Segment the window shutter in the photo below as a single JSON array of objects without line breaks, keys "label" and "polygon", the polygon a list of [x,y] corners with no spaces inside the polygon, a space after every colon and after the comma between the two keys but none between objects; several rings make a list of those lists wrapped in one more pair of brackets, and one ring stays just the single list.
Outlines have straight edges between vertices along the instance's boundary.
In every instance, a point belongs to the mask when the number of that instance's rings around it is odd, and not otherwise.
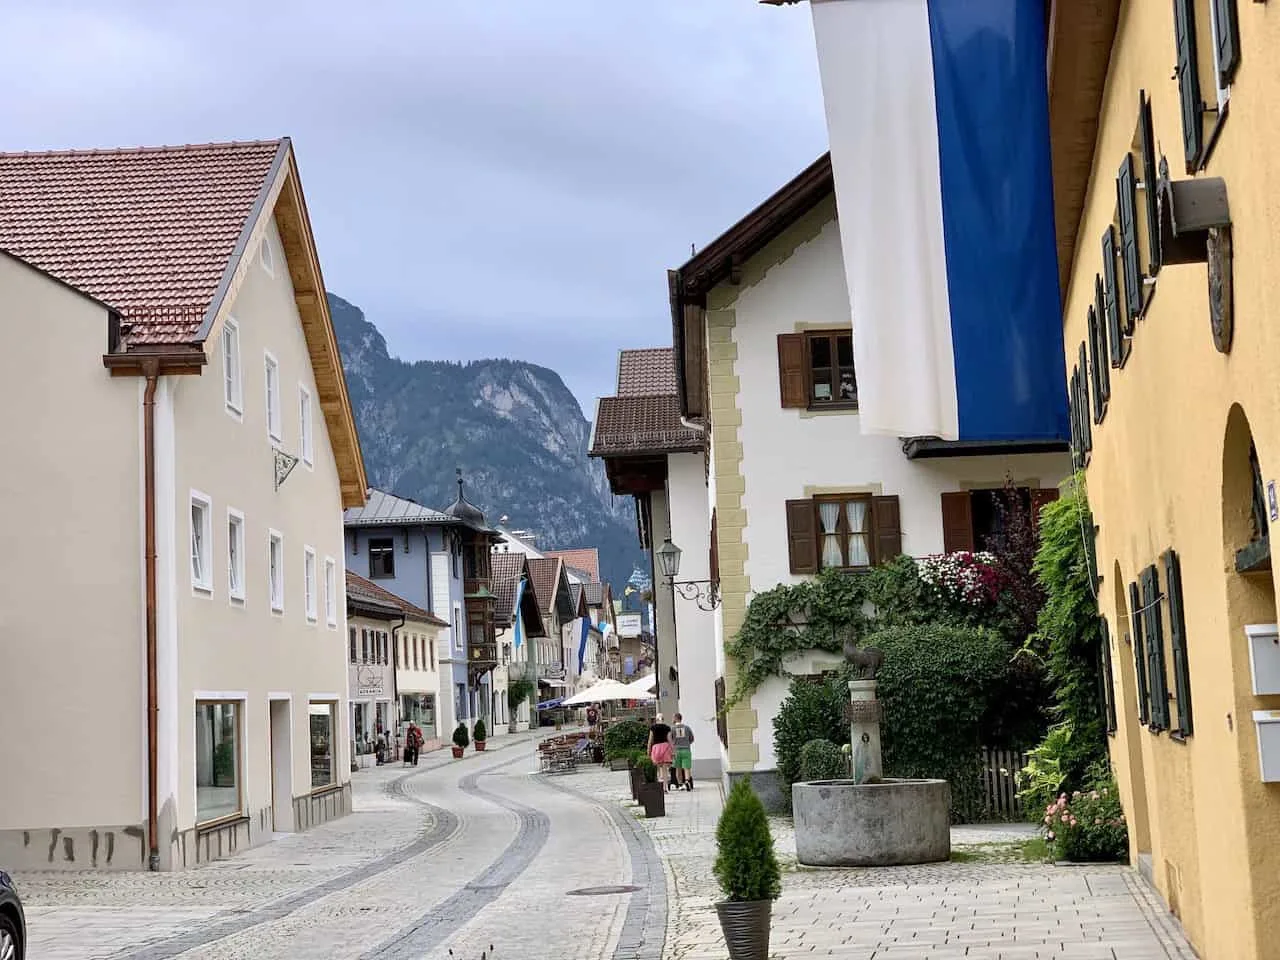
[{"label": "window shutter", "polygon": [[1213,14],[1215,18],[1216,32],[1218,72],[1217,82],[1220,88],[1226,88],[1230,84],[1239,62],[1239,31],[1237,7],[1237,0],[1213,0]]},{"label": "window shutter", "polygon": [[1055,488],[1040,488],[1030,490],[1030,501],[1033,530],[1039,530],[1041,512],[1046,505],[1059,500],[1059,491]]},{"label": "window shutter", "polygon": [[1078,350],[1078,366],[1080,371],[1079,384],[1080,397],[1078,415],[1082,436],[1082,450],[1083,456],[1082,465],[1088,461],[1092,448],[1092,437],[1089,413],[1090,405],[1088,379],[1087,381],[1088,359],[1086,347],[1082,341]]},{"label": "window shutter", "polygon": [[1068,396],[1070,435],[1070,448],[1073,468],[1078,469],[1082,466],[1082,448],[1078,423],[1078,369],[1074,367],[1069,379]]},{"label": "window shutter", "polygon": [[1123,319],[1120,311],[1118,287],[1119,279],[1116,266],[1117,250],[1113,226],[1107,225],[1102,239],[1104,313],[1110,339],[1110,360],[1113,367],[1122,367],[1127,356],[1124,335],[1133,332],[1121,324],[1127,324],[1127,312]]},{"label": "window shutter", "polygon": [[874,525],[875,555],[875,563],[882,563],[895,559],[902,554],[900,511],[899,499],[897,495],[872,497],[872,520]]},{"label": "window shutter", "polygon": [[1142,151],[1142,174],[1149,254],[1148,274],[1153,277],[1158,274],[1161,264],[1161,255],[1157,188],[1157,160],[1155,151],[1151,103],[1144,91],[1140,91],[1140,143]]},{"label": "window shutter", "polygon": [[972,519],[971,496],[969,492],[949,492],[941,494],[941,501],[943,524],[944,551],[948,553],[959,551],[971,551],[975,550]]},{"label": "window shutter", "polygon": [[777,338],[781,403],[782,408],[805,408],[808,400],[805,379],[805,340],[803,334],[779,334]]},{"label": "window shutter", "polygon": [[1106,405],[1111,396],[1110,385],[1110,374],[1111,360],[1107,337],[1104,295],[1101,275],[1095,275],[1095,301],[1093,309],[1094,318],[1094,340],[1098,371],[1098,388],[1101,393],[1101,403],[1103,415],[1105,416]]},{"label": "window shutter", "polygon": [[1096,548],[1096,534],[1097,530],[1091,513],[1085,513],[1083,527],[1084,543],[1086,550],[1086,558],[1087,570],[1093,594],[1097,597],[1100,580],[1097,563]]},{"label": "window shutter", "polygon": [[1117,196],[1117,208],[1119,212],[1120,244],[1123,264],[1127,312],[1131,329],[1142,312],[1143,294],[1136,226],[1136,204],[1134,171],[1132,154],[1126,153],[1120,167],[1116,182]]},{"label": "window shutter", "polygon": [[1140,723],[1146,724],[1149,719],[1149,691],[1147,679],[1148,668],[1145,647],[1142,601],[1137,583],[1131,582],[1129,586],[1129,598],[1132,626],[1132,640],[1137,690],[1138,711]]},{"label": "window shutter", "polygon": [[803,500],[787,500],[786,505],[786,516],[790,571],[794,574],[810,574],[818,572],[817,516],[813,500],[804,498]]},{"label": "window shutter", "polygon": [[1150,713],[1149,728],[1154,731],[1168,730],[1169,721],[1168,698],[1163,639],[1163,627],[1161,614],[1159,580],[1156,568],[1152,565],[1143,572],[1143,606],[1147,608],[1144,618],[1149,669]]},{"label": "window shutter", "polygon": [[1164,554],[1164,561],[1170,620],[1170,645],[1173,663],[1175,694],[1178,713],[1178,723],[1174,730],[1184,736],[1193,734],[1193,726],[1189,668],[1187,660],[1185,620],[1179,558],[1176,552],[1171,549]]},{"label": "window shutter", "polygon": [[1104,712],[1104,719],[1107,733],[1114,734],[1117,729],[1117,723],[1114,680],[1110,644],[1110,634],[1108,622],[1105,618],[1100,618],[1100,625],[1102,661],[1102,668],[1101,675],[1103,687],[1103,695],[1102,704]]},{"label": "window shutter", "polygon": [[1203,110],[1197,70],[1197,57],[1194,12],[1194,0],[1174,0],[1175,41],[1177,54],[1176,71],[1180,96],[1184,142],[1184,153],[1188,172],[1194,171],[1198,164],[1203,138]]}]

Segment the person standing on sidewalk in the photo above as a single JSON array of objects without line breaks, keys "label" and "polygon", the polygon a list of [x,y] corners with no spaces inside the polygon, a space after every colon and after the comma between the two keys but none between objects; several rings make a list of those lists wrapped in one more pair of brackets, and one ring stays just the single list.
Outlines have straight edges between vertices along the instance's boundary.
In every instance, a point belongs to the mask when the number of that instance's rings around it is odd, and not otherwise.
[{"label": "person standing on sidewalk", "polygon": [[663,722],[662,714],[658,713],[650,730],[648,745],[650,758],[657,767],[658,775],[658,780],[664,791],[668,789],[670,767],[673,757],[673,748],[671,742],[671,727]]},{"label": "person standing on sidewalk", "polygon": [[676,778],[676,785],[691,792],[693,788],[691,747],[694,741],[694,735],[691,727],[684,723],[680,713],[675,713],[674,718],[674,723],[672,727],[672,741],[674,748],[674,767]]}]

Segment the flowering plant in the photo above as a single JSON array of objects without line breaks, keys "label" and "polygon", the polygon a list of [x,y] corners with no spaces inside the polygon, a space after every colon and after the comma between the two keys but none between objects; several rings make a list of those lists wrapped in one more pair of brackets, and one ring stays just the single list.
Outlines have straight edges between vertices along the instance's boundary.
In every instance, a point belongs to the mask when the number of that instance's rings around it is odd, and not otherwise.
[{"label": "flowering plant", "polygon": [[1128,854],[1127,826],[1114,781],[1109,777],[1095,783],[1094,787],[1068,795],[1064,793],[1046,807],[1042,827],[1056,859],[1081,862],[1126,861]]},{"label": "flowering plant", "polygon": [[997,557],[989,552],[956,551],[952,553],[930,556],[917,560],[920,579],[939,597],[975,607],[993,604],[1006,584],[1008,578]]}]

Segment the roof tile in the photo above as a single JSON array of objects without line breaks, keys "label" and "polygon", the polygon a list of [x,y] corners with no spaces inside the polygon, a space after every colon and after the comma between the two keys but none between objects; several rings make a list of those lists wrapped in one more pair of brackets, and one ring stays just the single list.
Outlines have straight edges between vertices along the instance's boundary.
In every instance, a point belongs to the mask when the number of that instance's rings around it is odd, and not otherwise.
[{"label": "roof tile", "polygon": [[678,397],[672,396],[626,396],[600,398],[591,454],[595,456],[641,452],[681,452],[702,450],[703,436],[701,432],[682,423]]},{"label": "roof tile", "polygon": [[620,351],[617,382],[617,396],[635,396],[676,395],[677,389],[673,350],[670,346],[658,348],[628,349]]},{"label": "roof tile", "polygon": [[566,565],[587,573],[592,581],[600,580],[599,567],[599,555],[597,547],[560,550],[546,550],[544,556],[563,559]]},{"label": "roof tile", "polygon": [[416,621],[443,627],[450,626],[447,622],[347,569],[346,574],[346,590],[349,597],[370,600],[376,603],[394,606],[403,612],[407,617]]}]

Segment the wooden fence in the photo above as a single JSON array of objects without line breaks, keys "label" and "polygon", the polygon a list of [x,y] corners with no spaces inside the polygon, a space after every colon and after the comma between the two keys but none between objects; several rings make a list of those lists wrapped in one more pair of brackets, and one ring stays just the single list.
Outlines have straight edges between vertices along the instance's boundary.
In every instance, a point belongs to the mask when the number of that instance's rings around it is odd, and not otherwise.
[{"label": "wooden fence", "polygon": [[992,819],[1003,820],[1022,819],[1022,807],[1017,795],[1016,775],[1027,765],[1028,758],[1025,752],[1009,750],[982,749],[982,775],[989,815]]}]

